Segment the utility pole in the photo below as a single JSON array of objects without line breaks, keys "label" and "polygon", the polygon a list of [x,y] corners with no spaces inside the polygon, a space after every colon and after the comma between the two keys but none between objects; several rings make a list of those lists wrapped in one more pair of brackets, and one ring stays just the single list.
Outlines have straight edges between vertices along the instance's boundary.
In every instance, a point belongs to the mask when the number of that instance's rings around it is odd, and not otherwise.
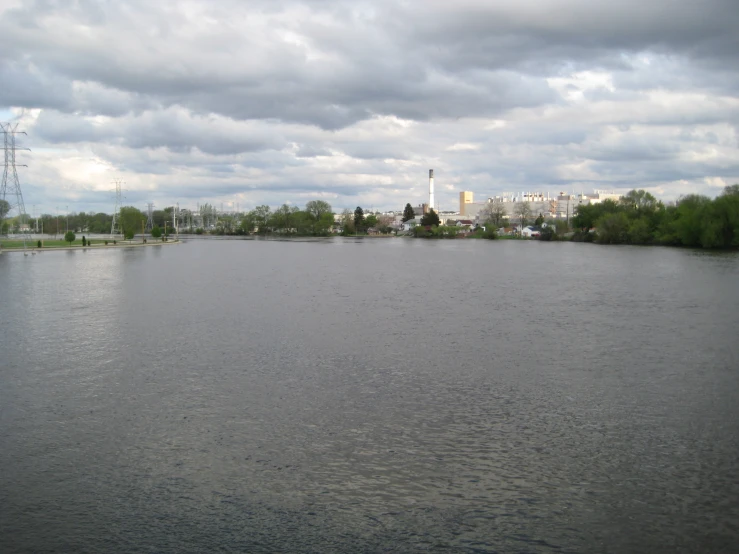
[{"label": "utility pole", "polygon": [[142,243],[146,242],[145,241],[145,234],[144,227],[145,229],[145,224],[144,220],[141,221],[142,225]]},{"label": "utility pole", "polygon": [[147,203],[148,217],[146,224],[146,227],[150,232],[153,227],[153,211],[154,203]]},{"label": "utility pole", "polygon": [[[15,206],[18,210],[20,226],[27,224],[28,215],[26,213],[21,189],[17,172],[17,167],[28,167],[25,165],[16,163],[16,151],[21,150],[31,150],[27,148],[20,148],[16,146],[15,138],[17,134],[27,135],[25,132],[17,130],[19,124],[3,123],[0,126],[2,130],[4,141],[4,163],[2,179],[0,183],[0,200],[4,200],[10,205],[7,216]],[[26,233],[21,232],[24,244],[24,253],[27,247]],[[9,194],[12,198],[11,202],[7,200]],[[0,218],[0,228],[2,225],[2,218]]]},{"label": "utility pole", "polygon": [[69,224],[68,217],[69,213],[68,210],[68,205],[64,208],[66,208],[66,232],[70,231],[69,230]]},{"label": "utility pole", "polygon": [[567,229],[569,232],[570,228],[569,224],[570,212],[570,196],[568,193],[567,206]]},{"label": "utility pole", "polygon": [[110,238],[113,238],[114,234],[120,234],[120,210],[122,206],[122,187],[123,181],[119,179],[114,179],[113,182],[115,186],[115,206],[113,214],[113,218],[111,226],[111,231]]}]

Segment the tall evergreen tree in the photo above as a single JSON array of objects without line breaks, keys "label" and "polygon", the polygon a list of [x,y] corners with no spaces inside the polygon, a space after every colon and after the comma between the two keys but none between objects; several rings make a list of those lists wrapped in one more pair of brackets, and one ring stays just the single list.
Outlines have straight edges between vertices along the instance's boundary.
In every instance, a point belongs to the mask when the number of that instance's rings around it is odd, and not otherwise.
[{"label": "tall evergreen tree", "polygon": [[358,206],[354,212],[354,218],[355,230],[359,231],[363,230],[365,218],[364,213],[362,208]]},{"label": "tall evergreen tree", "polygon": [[429,209],[429,211],[422,217],[421,222],[421,226],[436,226],[440,225],[440,219],[437,213],[433,209]]},{"label": "tall evergreen tree", "polygon": [[415,214],[413,209],[410,203],[407,203],[404,209],[402,220],[404,222],[408,221],[415,218]]}]

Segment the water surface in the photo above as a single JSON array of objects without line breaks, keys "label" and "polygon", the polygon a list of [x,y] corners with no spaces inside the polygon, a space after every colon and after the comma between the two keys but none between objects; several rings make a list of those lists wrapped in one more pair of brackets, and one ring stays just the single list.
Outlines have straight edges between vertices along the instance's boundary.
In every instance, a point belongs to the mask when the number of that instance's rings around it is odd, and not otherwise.
[{"label": "water surface", "polygon": [[687,250],[506,241],[426,241],[406,239],[331,239],[314,241],[195,240],[179,245],[122,250],[51,252],[26,257],[16,253],[0,255],[0,551],[4,552],[726,552],[739,550],[739,256]]}]

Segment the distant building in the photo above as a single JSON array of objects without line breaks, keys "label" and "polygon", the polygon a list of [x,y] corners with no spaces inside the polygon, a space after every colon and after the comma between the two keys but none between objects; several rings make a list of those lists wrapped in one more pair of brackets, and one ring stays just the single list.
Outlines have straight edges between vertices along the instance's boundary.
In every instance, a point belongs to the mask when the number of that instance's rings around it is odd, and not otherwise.
[{"label": "distant building", "polygon": [[622,196],[611,191],[606,191],[596,190],[591,194],[567,194],[561,191],[557,198],[556,217],[561,219],[565,219],[574,216],[577,206],[586,205],[597,204],[607,200],[619,201]]},{"label": "distant building", "polygon": [[461,191],[459,194],[459,214],[465,217],[466,213],[466,205],[473,203],[473,192],[469,191]]},{"label": "distant building", "polygon": [[526,237],[536,237],[540,236],[542,228],[538,226],[525,226],[521,232],[521,236]]}]

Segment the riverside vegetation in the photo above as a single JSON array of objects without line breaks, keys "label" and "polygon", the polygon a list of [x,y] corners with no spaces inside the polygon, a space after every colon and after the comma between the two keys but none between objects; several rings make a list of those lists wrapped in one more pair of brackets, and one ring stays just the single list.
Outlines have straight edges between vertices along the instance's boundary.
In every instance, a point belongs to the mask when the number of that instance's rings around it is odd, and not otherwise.
[{"label": "riverside vegetation", "polygon": [[[539,240],[548,241],[568,240],[606,244],[659,245],[711,248],[739,248],[739,183],[726,187],[716,199],[694,194],[681,197],[675,204],[666,205],[644,190],[632,190],[618,201],[607,200],[597,204],[578,206],[571,221],[572,231],[564,220],[551,221],[540,232]],[[344,210],[336,224],[330,203],[313,199],[303,209],[285,204],[273,211],[269,206],[263,205],[243,214],[219,214],[211,204],[202,204],[197,216],[210,233],[220,235],[266,235],[325,236],[340,230],[342,235],[393,234],[393,215],[366,215],[360,206],[353,211]],[[39,217],[40,227],[46,234],[55,234],[67,223],[71,232],[108,233],[113,217],[102,213],[74,214],[61,218],[46,214]],[[461,227],[441,225],[438,215],[431,209],[413,230],[412,235],[419,238],[458,238],[464,233]],[[510,221],[503,205],[495,203],[487,211],[484,227],[463,235],[469,238],[497,239],[496,230]],[[120,225],[125,238],[131,238],[141,230],[147,215],[134,207],[128,206],[121,209]],[[165,224],[172,219],[173,207],[153,211],[152,237],[165,239],[173,230]],[[179,231],[200,234],[207,232],[202,228],[193,229],[194,212],[180,210],[181,221],[190,223],[181,226]],[[512,220],[525,226],[531,214],[525,204],[512,215]],[[2,221],[2,235],[20,226],[19,218]],[[413,209],[407,203],[402,218],[405,222],[414,217]],[[9,206],[0,202],[0,216],[6,216]],[[545,220],[540,214],[533,223],[540,226]]]},{"label": "riverside vegetation", "polygon": [[710,248],[739,248],[739,185],[733,185],[725,188],[721,195],[714,199],[699,195],[686,195],[673,205],[666,206],[649,193],[642,190],[632,190],[618,202],[607,200],[598,204],[578,207],[572,222],[577,231],[573,237],[574,241],[592,241],[605,244],[662,245]]}]

